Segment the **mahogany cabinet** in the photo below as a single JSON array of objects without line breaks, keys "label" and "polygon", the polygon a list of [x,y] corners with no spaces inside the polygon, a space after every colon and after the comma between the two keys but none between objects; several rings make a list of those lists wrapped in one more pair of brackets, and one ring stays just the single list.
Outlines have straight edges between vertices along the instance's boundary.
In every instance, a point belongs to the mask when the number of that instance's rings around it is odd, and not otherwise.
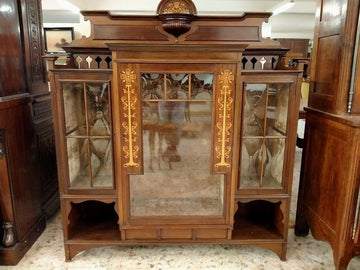
[{"label": "mahogany cabinet", "polygon": [[52,103],[55,114],[55,128],[63,231],[66,260],[70,259],[82,250],[107,245],[196,244],[246,244],[270,249],[285,261],[298,109],[301,71],[284,69],[278,63],[285,52],[278,42],[261,39],[261,24],[270,14],[249,14],[237,17],[198,17],[192,1],[179,1],[176,9],[172,1],[160,1],[157,16],[117,16],[102,12],[83,12],[91,22],[92,32],[91,37],[75,41],[66,48],[69,56],[66,66],[58,66],[51,61],[51,75]]},{"label": "mahogany cabinet", "polygon": [[1,0],[0,17],[0,119],[2,157],[1,161],[0,214],[0,237],[5,239],[0,243],[0,265],[6,264],[16,264],[31,246],[45,226],[44,217],[52,215],[59,208],[59,199],[56,168],[54,135],[50,96],[42,56],[44,52],[42,35],[41,0],[18,1],[14,0]]},{"label": "mahogany cabinet", "polygon": [[31,118],[31,99],[27,94],[23,97],[5,101],[0,101],[0,196],[0,222],[2,227],[0,231],[1,240],[0,247],[0,264],[12,265],[18,262],[39,236],[45,227],[45,218],[42,212],[41,201],[41,183],[39,180],[36,160],[33,153],[36,151],[36,143]]},{"label": "mahogany cabinet", "polygon": [[317,110],[309,109],[307,112],[305,138],[305,159],[302,165],[298,208],[295,231],[297,235],[304,235],[308,233],[310,227],[312,235],[317,239],[328,241],[333,249],[335,265],[337,269],[346,269],[348,263],[353,256],[359,255],[360,242],[359,235],[359,184],[360,174],[359,169],[360,155],[359,151],[360,133],[359,117],[341,116],[326,114]]},{"label": "mahogany cabinet", "polygon": [[307,235],[310,229],[315,239],[328,241],[333,250],[335,269],[346,269],[351,258],[360,254],[359,221],[360,200],[359,193],[359,123],[360,117],[359,90],[359,39],[360,35],[359,0],[329,1],[318,1],[313,53],[311,61],[311,78],[309,98],[309,107],[306,112],[305,145],[302,162],[295,233],[299,235]]},{"label": "mahogany cabinet", "polygon": [[31,110],[33,129],[37,146],[34,154],[37,158],[37,164],[42,188],[41,197],[43,210],[46,216],[51,216],[59,207],[59,198],[57,181],[56,160],[52,113],[50,96],[44,62],[42,57],[45,51],[43,42],[42,15],[41,0],[18,1],[14,0],[4,0],[1,4],[5,7],[0,10],[0,22],[2,27],[0,31],[0,42],[1,46],[0,59],[0,97],[7,97],[16,98],[17,95],[28,94],[31,96]]}]

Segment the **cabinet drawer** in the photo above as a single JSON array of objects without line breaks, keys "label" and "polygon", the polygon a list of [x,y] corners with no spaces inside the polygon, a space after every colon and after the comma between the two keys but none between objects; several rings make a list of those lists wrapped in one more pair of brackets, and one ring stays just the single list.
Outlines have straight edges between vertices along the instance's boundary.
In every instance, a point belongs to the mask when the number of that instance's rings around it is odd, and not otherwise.
[{"label": "cabinet drawer", "polygon": [[161,231],[161,235],[162,239],[191,239],[192,237],[192,230],[190,229],[164,229]]},{"label": "cabinet drawer", "polygon": [[157,238],[157,230],[153,229],[143,230],[138,230],[128,229],[130,230],[126,230],[126,240],[156,240]]},{"label": "cabinet drawer", "polygon": [[226,239],[227,237],[227,230],[225,229],[197,229],[196,232],[196,239]]}]

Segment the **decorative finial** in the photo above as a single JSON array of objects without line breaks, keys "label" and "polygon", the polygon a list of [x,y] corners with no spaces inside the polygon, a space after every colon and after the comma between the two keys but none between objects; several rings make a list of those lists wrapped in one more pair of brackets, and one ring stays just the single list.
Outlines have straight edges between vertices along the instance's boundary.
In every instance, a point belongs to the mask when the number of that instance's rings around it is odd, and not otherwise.
[{"label": "decorative finial", "polygon": [[163,24],[163,29],[167,32],[177,37],[186,32],[191,28],[191,23],[194,19],[197,13],[196,8],[194,4],[191,0],[162,0],[159,4],[157,10],[157,14],[159,17]]}]

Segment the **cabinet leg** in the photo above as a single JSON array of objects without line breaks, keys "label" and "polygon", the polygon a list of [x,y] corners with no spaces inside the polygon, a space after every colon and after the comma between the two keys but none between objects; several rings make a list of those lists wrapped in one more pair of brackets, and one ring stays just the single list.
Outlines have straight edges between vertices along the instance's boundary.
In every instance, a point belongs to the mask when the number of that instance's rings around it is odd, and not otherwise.
[{"label": "cabinet leg", "polygon": [[287,244],[282,244],[282,247],[281,254],[279,254],[280,260],[282,261],[286,261],[287,248]]},{"label": "cabinet leg", "polygon": [[352,254],[336,254],[339,252],[334,252],[334,259],[335,269],[338,270],[346,270],[349,263],[352,258]]},{"label": "cabinet leg", "polygon": [[[298,201],[296,216],[295,227],[295,235],[298,236],[305,236],[309,234],[309,226],[307,221],[305,215],[301,201]],[[301,200],[300,196],[299,199],[300,200]]]},{"label": "cabinet leg", "polygon": [[309,227],[305,217],[297,215],[296,217],[295,228],[295,235],[298,236],[307,236],[309,233]]},{"label": "cabinet leg", "polygon": [[65,255],[65,260],[66,262],[70,262],[71,261],[70,250],[69,246],[66,244],[64,245]]},{"label": "cabinet leg", "polygon": [[13,222],[3,222],[3,235],[2,244],[6,247],[11,247],[15,245],[16,243],[15,237],[14,234]]}]

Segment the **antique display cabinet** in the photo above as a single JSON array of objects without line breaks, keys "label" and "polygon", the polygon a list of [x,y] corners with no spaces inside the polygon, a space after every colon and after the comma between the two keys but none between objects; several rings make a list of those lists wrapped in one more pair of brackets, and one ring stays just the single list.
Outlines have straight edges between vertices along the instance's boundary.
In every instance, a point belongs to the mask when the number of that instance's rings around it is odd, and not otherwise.
[{"label": "antique display cabinet", "polygon": [[285,261],[299,97],[300,68],[291,70],[281,66],[281,56],[286,52],[277,42],[261,38],[261,25],[271,14],[243,14],[237,17],[221,17],[197,16],[194,3],[187,1],[160,1],[156,16],[130,16],[112,15],[107,12],[82,12],[91,23],[92,33],[90,37],[75,41],[66,48],[69,57],[59,65],[60,60],[49,63],[53,106],[55,114],[56,139],[63,229],[66,259],[69,260],[79,252],[90,248],[111,245],[192,244],[201,243],[226,244],[244,244],[271,249]]}]

